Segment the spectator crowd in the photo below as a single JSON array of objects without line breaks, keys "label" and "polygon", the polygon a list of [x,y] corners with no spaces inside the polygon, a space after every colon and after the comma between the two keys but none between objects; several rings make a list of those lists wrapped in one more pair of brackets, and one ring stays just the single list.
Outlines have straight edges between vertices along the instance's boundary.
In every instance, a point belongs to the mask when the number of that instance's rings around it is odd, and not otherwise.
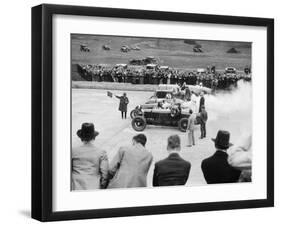
[{"label": "spectator crowd", "polygon": [[179,84],[180,86],[184,83],[188,85],[198,85],[200,84],[206,87],[213,89],[226,89],[232,86],[236,86],[237,82],[241,79],[248,81],[252,80],[251,79],[251,72],[249,68],[245,68],[244,73],[240,74],[236,73],[230,74],[224,72],[218,73],[214,67],[207,67],[207,69],[202,72],[194,71],[190,71],[174,69],[167,67],[161,67],[157,66],[151,67],[129,67],[125,65],[110,67],[103,65],[92,65],[90,64],[86,65],[78,64],[78,70],[82,77],[88,81],[105,82],[131,83],[134,84]]}]

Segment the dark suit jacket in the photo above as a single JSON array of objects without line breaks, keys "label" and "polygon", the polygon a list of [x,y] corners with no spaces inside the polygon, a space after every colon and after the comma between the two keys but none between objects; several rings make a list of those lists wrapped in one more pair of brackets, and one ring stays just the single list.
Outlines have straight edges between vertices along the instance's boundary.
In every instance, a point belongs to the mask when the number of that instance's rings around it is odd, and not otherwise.
[{"label": "dark suit jacket", "polygon": [[120,100],[119,105],[119,111],[126,112],[127,112],[127,106],[129,102],[129,99],[128,98],[123,96],[119,96],[115,95],[117,99],[118,98]]},{"label": "dark suit jacket", "polygon": [[205,104],[205,98],[203,96],[200,98],[199,107],[199,112],[203,111],[202,110],[202,106],[206,105]]},{"label": "dark suit jacket", "polygon": [[230,183],[237,182],[240,176],[241,172],[241,171],[236,169],[229,165],[228,160],[227,162],[228,154],[225,152],[217,150],[214,155],[202,161],[201,166],[205,179],[208,184],[223,183]]},{"label": "dark suit jacket", "polygon": [[200,117],[201,118],[203,123],[207,123],[206,122],[208,119],[208,115],[206,111],[207,110],[202,110],[201,108]]},{"label": "dark suit jacket", "polygon": [[186,161],[179,156],[179,154],[175,153],[171,153],[167,158],[156,163],[155,165],[153,177],[153,186],[166,186],[183,185],[185,184],[189,176],[191,165],[188,161]]}]

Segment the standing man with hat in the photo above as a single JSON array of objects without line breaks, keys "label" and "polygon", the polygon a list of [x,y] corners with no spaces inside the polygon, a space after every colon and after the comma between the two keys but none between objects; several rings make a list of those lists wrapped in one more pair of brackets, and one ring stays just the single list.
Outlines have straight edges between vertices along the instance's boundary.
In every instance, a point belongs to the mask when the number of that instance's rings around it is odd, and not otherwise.
[{"label": "standing man with hat", "polygon": [[116,95],[114,96],[120,100],[119,105],[119,111],[121,111],[121,116],[123,120],[123,118],[126,119],[127,115],[127,106],[129,102],[128,96],[127,98],[125,91],[123,94],[123,96],[118,96]]},{"label": "standing man with hat", "polygon": [[77,132],[77,136],[81,139],[82,144],[76,147],[72,148],[72,156],[71,189],[74,190],[83,190],[102,189],[106,188],[108,180],[108,169],[109,167],[107,153],[95,145],[94,146],[94,141],[96,137],[99,133],[96,131],[93,123],[83,123],[81,127]]},{"label": "standing man with hat", "polygon": [[201,166],[204,176],[205,179],[208,184],[225,183],[231,183],[238,182],[241,172],[241,171],[236,169],[229,165],[228,161],[228,157],[227,150],[233,144],[229,143],[230,137],[230,133],[227,131],[219,130],[215,139],[211,139],[215,142],[216,153],[215,151],[214,155],[202,161]]}]

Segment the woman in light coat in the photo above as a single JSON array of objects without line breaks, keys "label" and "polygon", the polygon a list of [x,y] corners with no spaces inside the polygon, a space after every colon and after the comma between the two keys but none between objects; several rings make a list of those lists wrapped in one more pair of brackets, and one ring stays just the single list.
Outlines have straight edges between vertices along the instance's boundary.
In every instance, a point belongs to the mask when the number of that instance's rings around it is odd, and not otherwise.
[{"label": "woman in light coat", "polygon": [[108,180],[108,160],[106,152],[95,146],[93,142],[95,138],[99,133],[95,129],[93,123],[83,123],[81,129],[77,131],[77,136],[82,140],[82,145],[79,146],[72,149],[72,190],[82,190],[101,189],[106,188]]}]

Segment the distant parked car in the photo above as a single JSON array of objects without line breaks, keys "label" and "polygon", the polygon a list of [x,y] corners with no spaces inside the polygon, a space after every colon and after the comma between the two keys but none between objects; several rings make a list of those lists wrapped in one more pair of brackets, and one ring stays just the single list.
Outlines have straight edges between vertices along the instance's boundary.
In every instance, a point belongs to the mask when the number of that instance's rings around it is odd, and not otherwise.
[{"label": "distant parked car", "polygon": [[151,56],[147,56],[147,57],[143,59],[144,63],[147,64],[153,64],[157,63],[157,59],[156,61],[155,57]]},{"label": "distant parked car", "polygon": [[125,45],[123,46],[122,46],[120,50],[122,51],[120,52],[129,52],[130,51],[130,47],[126,45]]},{"label": "distant parked car", "polygon": [[80,47],[80,51],[83,52],[90,52],[90,51],[89,47],[85,44],[81,44]]},{"label": "distant parked car", "polygon": [[206,74],[207,73],[206,69],[202,68],[198,68],[196,72],[197,72],[197,74],[201,75],[202,74]]},{"label": "distant parked car", "polygon": [[168,71],[170,69],[169,66],[161,66],[160,65],[159,70],[165,72],[163,71]]},{"label": "distant parked car", "polygon": [[121,64],[117,64],[116,63],[115,68],[123,68],[125,69],[129,66],[126,64],[119,63]]},{"label": "distant parked car", "polygon": [[199,53],[197,52],[201,53],[204,51],[200,48],[196,47],[194,47],[193,50],[193,52]]},{"label": "distant parked car", "polygon": [[140,47],[136,46],[131,47],[131,51],[132,50],[140,51],[141,50]]},{"label": "distant parked car", "polygon": [[131,59],[130,61],[129,59],[129,64],[134,65],[144,65],[143,61],[140,59]]},{"label": "distant parked car", "polygon": [[232,67],[229,67],[225,68],[225,73],[227,76],[231,76],[236,75],[236,68]]},{"label": "distant parked car", "polygon": [[134,65],[141,65],[156,64],[157,62],[157,61],[153,56],[150,56],[146,57],[142,59],[133,59],[129,60],[129,64]]},{"label": "distant parked car", "polygon": [[103,50],[107,50],[107,51],[111,49],[110,46],[106,45],[104,45],[102,46]]}]

